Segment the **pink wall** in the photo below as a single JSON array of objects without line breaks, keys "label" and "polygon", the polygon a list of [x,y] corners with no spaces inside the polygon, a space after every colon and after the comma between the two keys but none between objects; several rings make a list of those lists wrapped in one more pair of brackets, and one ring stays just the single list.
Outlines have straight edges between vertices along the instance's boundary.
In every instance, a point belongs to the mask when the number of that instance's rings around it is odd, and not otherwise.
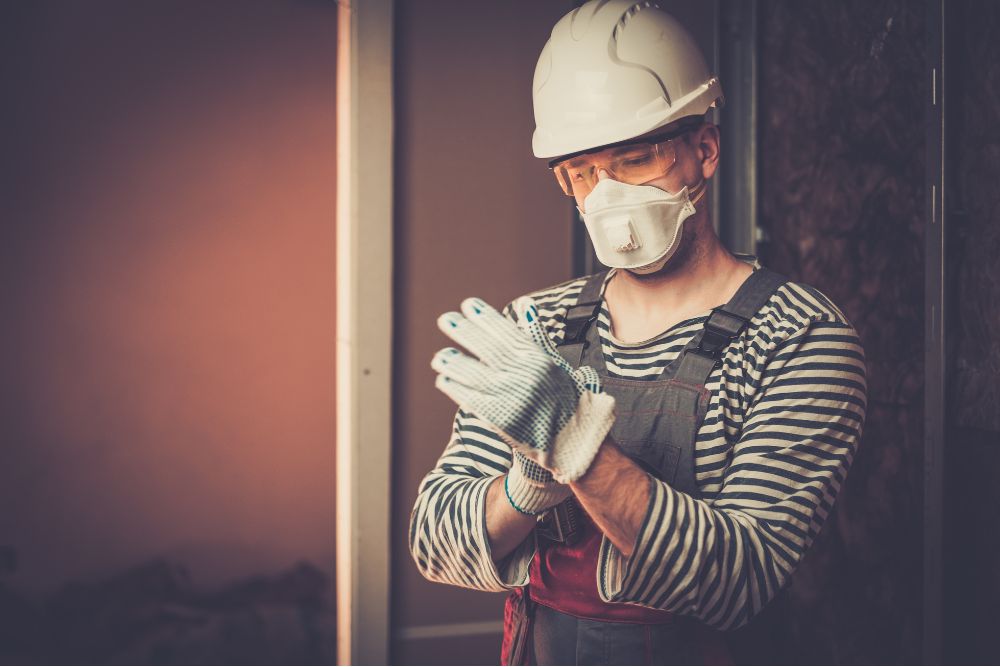
[{"label": "pink wall", "polygon": [[212,586],[243,575],[277,571],[302,558],[331,573],[334,544],[334,243],[336,6],[331,2],[142,2],[104,0],[86,3],[34,2],[2,9],[5,90],[3,196],[8,208],[0,233],[3,310],[4,438],[0,468],[0,542],[17,550],[18,568],[0,580],[34,596],[71,580],[96,581],[152,557],[167,556],[188,566],[198,583]]}]

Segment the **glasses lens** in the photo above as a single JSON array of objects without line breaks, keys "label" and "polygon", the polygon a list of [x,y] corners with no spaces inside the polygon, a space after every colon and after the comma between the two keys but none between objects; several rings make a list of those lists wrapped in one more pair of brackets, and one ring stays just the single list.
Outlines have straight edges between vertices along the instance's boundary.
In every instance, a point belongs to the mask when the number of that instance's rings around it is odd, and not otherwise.
[{"label": "glasses lens", "polygon": [[641,143],[620,147],[610,148],[602,151],[573,158],[552,167],[557,179],[565,194],[583,200],[596,186],[598,170],[605,169],[611,178],[627,184],[642,184],[664,176],[676,161],[676,153],[672,141],[668,140],[655,144]]},{"label": "glasses lens", "polygon": [[655,173],[657,165],[652,146],[644,145],[615,150],[613,154],[608,156],[607,169],[618,180],[628,183],[633,183],[640,179],[648,179],[651,173]]},{"label": "glasses lens", "polygon": [[565,194],[570,196],[585,197],[593,187],[597,175],[593,161],[589,158],[578,158],[561,163],[554,167],[555,174]]},{"label": "glasses lens", "polygon": [[558,165],[553,168],[553,171],[559,184],[566,195],[572,196],[573,192],[564,165]]}]

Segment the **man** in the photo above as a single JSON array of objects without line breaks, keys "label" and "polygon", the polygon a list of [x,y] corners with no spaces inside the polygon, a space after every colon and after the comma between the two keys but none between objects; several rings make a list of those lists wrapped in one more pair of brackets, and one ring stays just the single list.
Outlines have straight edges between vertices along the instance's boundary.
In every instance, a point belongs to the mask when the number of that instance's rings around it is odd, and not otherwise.
[{"label": "man", "polygon": [[766,270],[753,257],[735,257],[722,246],[714,232],[704,190],[720,161],[720,132],[705,116],[723,95],[688,32],[651,2],[588,2],[559,21],[539,59],[534,81],[535,155],[548,160],[564,193],[575,198],[600,259],[611,270],[531,293],[507,305],[502,316],[477,298],[439,319],[440,329],[467,351],[447,347],[433,358],[438,387],[459,404],[451,439],[437,466],[424,477],[411,518],[410,549],[421,572],[431,580],[488,591],[509,590],[502,660],[507,664],[687,664],[727,660],[722,632],[745,624],[783,587],[830,512],[858,446],[866,408],[865,359],[858,335],[840,310],[819,291]]}]

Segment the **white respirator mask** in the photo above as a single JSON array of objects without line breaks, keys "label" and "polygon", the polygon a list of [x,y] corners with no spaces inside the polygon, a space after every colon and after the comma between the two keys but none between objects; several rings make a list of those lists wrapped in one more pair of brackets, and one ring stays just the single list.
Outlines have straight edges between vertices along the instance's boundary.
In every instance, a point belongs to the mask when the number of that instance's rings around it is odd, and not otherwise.
[{"label": "white respirator mask", "polygon": [[584,210],[580,211],[600,261],[608,267],[631,270],[637,273],[651,273],[662,268],[678,248],[681,239],[683,223],[696,212],[695,204],[701,199],[707,188],[704,180],[694,187],[695,197],[691,200],[687,186],[674,195],[652,185],[630,185],[607,178],[598,182],[584,200]]}]

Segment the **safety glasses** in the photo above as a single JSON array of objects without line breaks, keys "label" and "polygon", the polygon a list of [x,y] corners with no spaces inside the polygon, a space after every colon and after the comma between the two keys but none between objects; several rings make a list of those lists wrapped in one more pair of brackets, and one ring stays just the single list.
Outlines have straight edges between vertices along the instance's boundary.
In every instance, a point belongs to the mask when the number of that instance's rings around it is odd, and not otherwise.
[{"label": "safety glasses", "polygon": [[599,150],[562,158],[549,164],[565,194],[581,201],[593,190],[598,181],[598,174],[601,169],[606,170],[611,178],[617,181],[634,185],[642,184],[666,175],[676,161],[676,150],[672,141],[697,126],[689,125],[664,134],[655,135],[639,141],[631,141],[609,146]]}]

